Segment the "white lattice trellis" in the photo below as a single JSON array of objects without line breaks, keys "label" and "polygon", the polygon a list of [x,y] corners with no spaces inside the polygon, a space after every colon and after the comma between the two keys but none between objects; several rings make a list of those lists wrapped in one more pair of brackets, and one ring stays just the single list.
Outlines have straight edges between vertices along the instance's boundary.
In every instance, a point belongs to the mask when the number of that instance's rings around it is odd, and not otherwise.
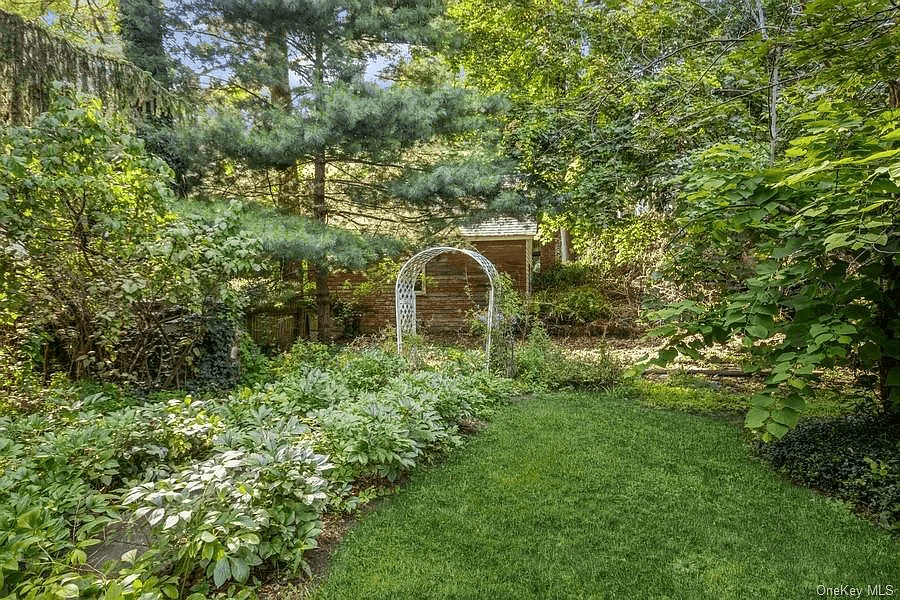
[{"label": "white lattice trellis", "polygon": [[494,265],[482,255],[473,251],[450,247],[433,247],[420,252],[408,260],[400,270],[395,286],[396,330],[398,352],[402,353],[404,336],[416,334],[416,301],[415,284],[429,261],[442,254],[453,252],[465,254],[477,262],[487,276],[490,286],[488,304],[485,350],[486,358],[486,366],[490,366],[490,358],[492,331],[498,316],[496,305],[499,296],[498,273]]}]

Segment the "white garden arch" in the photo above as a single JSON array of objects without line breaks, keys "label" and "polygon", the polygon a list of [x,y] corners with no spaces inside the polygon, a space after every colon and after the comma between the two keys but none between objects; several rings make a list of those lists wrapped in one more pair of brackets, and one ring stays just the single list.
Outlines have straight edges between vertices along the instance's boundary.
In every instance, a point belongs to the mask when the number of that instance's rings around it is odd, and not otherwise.
[{"label": "white garden arch", "polygon": [[493,264],[481,254],[470,250],[443,246],[429,248],[418,253],[407,261],[400,270],[395,286],[396,331],[398,352],[402,353],[404,336],[416,334],[416,298],[415,285],[427,263],[437,256],[447,253],[462,253],[476,261],[488,277],[490,285],[486,326],[487,331],[485,344],[486,366],[489,367],[492,336],[492,332],[498,315],[496,308],[499,292],[498,272]]}]

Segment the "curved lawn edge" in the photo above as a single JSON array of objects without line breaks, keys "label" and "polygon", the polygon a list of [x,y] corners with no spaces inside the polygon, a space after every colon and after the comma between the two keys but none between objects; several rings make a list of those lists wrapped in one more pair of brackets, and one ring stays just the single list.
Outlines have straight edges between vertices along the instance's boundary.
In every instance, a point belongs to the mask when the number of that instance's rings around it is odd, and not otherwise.
[{"label": "curved lawn edge", "polygon": [[750,456],[737,427],[711,418],[652,408],[598,394],[556,394],[525,399],[499,412],[491,426],[441,466],[419,472],[397,495],[363,519],[348,533],[335,555],[328,579],[315,595],[316,600],[379,598],[702,598],[812,598],[841,585],[867,592],[900,590],[900,541],[852,514],[845,505],[783,481]]}]

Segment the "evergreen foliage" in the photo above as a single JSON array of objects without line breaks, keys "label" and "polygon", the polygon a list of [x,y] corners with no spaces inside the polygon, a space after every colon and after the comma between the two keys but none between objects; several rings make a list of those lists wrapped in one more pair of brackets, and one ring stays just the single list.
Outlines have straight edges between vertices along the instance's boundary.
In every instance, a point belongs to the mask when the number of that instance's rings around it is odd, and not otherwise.
[{"label": "evergreen foliage", "polygon": [[52,102],[52,89],[55,82],[63,82],[76,87],[80,92],[94,94],[103,100],[108,110],[117,110],[131,116],[142,110],[147,117],[179,113],[183,105],[161,85],[145,72],[118,57],[85,49],[50,30],[43,22],[31,22],[18,15],[0,10],[0,121],[16,125],[30,122],[41,113],[50,109]]},{"label": "evergreen foliage", "polygon": [[156,81],[168,88],[171,84],[170,61],[165,51],[164,44],[165,32],[162,7],[159,0],[119,0],[119,25],[125,57],[136,66],[150,73]]},{"label": "evergreen foliage", "polygon": [[[487,107],[454,81],[422,88],[404,81],[383,87],[364,80],[364,73],[371,59],[407,48],[431,44],[440,36],[432,21],[442,13],[442,2],[379,2],[198,0],[183,4],[181,18],[193,34],[185,48],[206,71],[224,77],[225,101],[200,121],[201,145],[215,149],[214,157],[230,159],[270,178],[270,199],[277,207],[319,222],[354,228],[375,228],[389,220],[406,221],[421,229],[434,217],[454,217],[474,204],[484,208],[502,192],[502,207],[522,209],[520,197],[510,202],[511,181],[499,163],[477,149],[488,136],[472,133],[474,128],[487,126]],[[326,335],[329,321],[328,263],[316,261],[316,292],[320,332]]]}]

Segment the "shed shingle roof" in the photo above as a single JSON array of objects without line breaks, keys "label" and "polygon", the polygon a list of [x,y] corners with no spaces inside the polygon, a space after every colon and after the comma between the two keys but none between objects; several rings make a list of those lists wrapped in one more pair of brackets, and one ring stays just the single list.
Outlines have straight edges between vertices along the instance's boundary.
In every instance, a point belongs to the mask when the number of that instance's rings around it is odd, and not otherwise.
[{"label": "shed shingle roof", "polygon": [[504,237],[534,237],[537,233],[537,224],[534,219],[500,216],[478,223],[460,226],[460,231],[463,237],[471,238]]}]

